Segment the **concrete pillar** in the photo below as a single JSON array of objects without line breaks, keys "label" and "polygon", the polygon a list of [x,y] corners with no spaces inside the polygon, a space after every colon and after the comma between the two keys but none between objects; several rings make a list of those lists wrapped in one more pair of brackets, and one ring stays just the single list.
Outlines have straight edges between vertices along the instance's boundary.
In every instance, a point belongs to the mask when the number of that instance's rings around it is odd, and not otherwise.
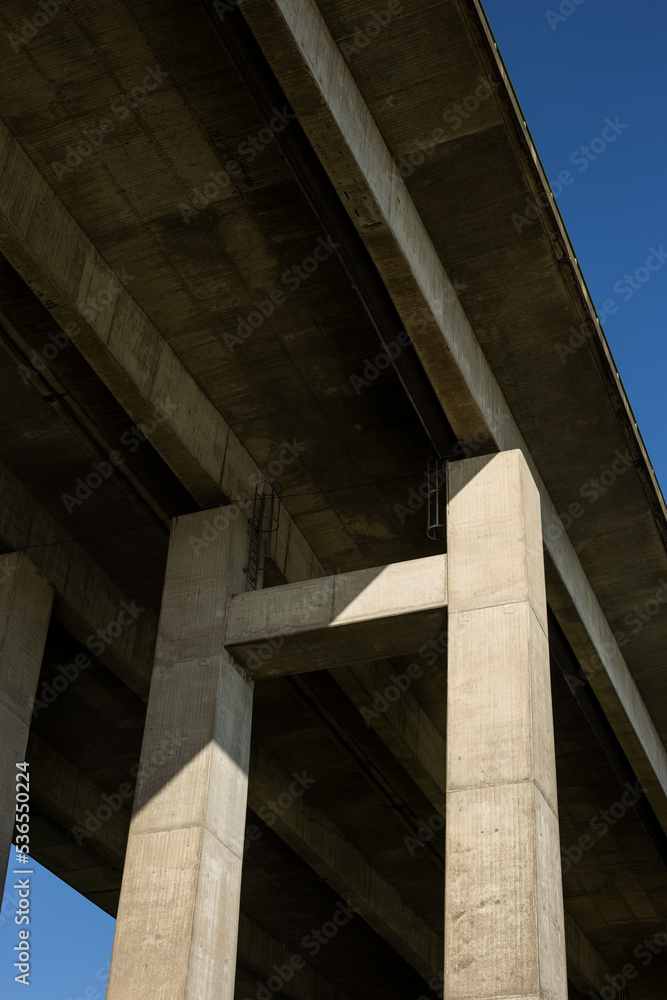
[{"label": "concrete pillar", "polygon": [[453,463],[448,465],[448,501],[447,518],[449,593],[444,994],[448,1000],[500,998],[567,1000],[566,962],[543,555],[539,494],[520,450]]},{"label": "concrete pillar", "polygon": [[0,871],[3,884],[14,830],[16,793],[16,762],[24,762],[35,697],[53,602],[53,588],[23,553],[0,554],[0,851]]},{"label": "concrete pillar", "polygon": [[231,523],[214,511],[205,511],[173,520],[140,767],[126,855],[106,1000],[227,1000],[233,999],[252,713],[252,681],[222,647],[228,595],[243,589],[248,539],[245,516]]}]

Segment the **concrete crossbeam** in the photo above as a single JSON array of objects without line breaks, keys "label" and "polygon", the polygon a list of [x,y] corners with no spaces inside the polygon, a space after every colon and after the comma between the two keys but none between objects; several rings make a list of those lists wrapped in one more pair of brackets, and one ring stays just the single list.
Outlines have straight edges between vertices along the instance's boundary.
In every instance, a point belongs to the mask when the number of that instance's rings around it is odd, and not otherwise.
[{"label": "concrete crossbeam", "polygon": [[557,804],[556,772],[539,494],[520,451],[449,464],[447,521],[450,587],[448,669],[445,927],[445,994],[448,998],[547,997],[557,1000],[567,999],[566,957]]},{"label": "concrete crossbeam", "polygon": [[249,532],[239,527],[196,554],[189,542],[190,534],[200,532],[207,515],[206,511],[173,520],[156,649],[134,807],[128,842],[107,995],[108,1000],[138,1000],[149,995],[154,1000],[229,1000],[233,998],[252,715],[252,680],[235,665],[223,647],[225,596],[243,586]]},{"label": "concrete crossbeam", "polygon": [[[24,762],[35,696],[53,601],[53,588],[23,553],[0,554],[0,731],[2,735],[0,747],[0,862],[3,884],[14,831],[18,792],[23,791],[29,795],[29,775],[24,778],[25,787],[16,784],[17,764]],[[29,843],[22,833],[20,842]]]},{"label": "concrete crossbeam", "polygon": [[332,668],[345,664],[413,653],[429,638],[436,638],[443,630],[447,600],[446,557],[440,555],[326,577],[232,596],[229,603],[225,645],[237,661],[259,678]]},{"label": "concrete crossbeam", "polygon": [[559,620],[579,660],[601,662],[603,668],[592,675],[592,685],[663,826],[667,829],[667,752],[650,715],[524,439],[400,173],[345,60],[331,34],[315,0],[240,0],[240,7],[317,154],[383,278],[450,423],[461,441],[485,440],[503,450],[521,449],[540,491],[544,544],[578,620],[573,623],[569,614],[561,612],[560,591],[553,595]]},{"label": "concrete crossbeam", "polygon": [[[84,646],[92,639],[90,647],[100,660],[143,699],[147,698],[157,624],[155,616],[145,609],[134,615],[134,602],[107,575],[88,554],[31,495],[19,480],[5,467],[0,464],[0,540],[10,548],[30,550],[30,559],[55,589],[53,615]],[[128,621],[128,615],[131,623],[121,628],[107,643],[95,638],[99,629],[106,635],[110,626]]]}]

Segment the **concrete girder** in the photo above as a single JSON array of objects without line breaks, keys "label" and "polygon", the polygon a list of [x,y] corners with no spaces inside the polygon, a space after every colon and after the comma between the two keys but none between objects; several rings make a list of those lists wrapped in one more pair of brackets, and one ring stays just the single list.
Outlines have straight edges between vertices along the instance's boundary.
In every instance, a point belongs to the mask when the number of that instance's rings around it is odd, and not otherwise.
[{"label": "concrete girder", "polygon": [[[406,903],[397,890],[375,870],[368,860],[341,832],[327,815],[305,795],[294,799],[292,806],[276,818],[271,828],[339,894],[353,905],[368,924],[382,937],[426,980],[441,973],[442,937]],[[292,778],[260,744],[254,744],[252,754],[248,798],[249,807],[255,811],[265,805],[278,787],[282,793],[289,788]]]},{"label": "concrete girder", "polygon": [[[128,794],[124,785],[123,792],[116,790],[111,798],[86,775],[33,730],[30,735],[28,749],[32,770],[32,796],[34,803],[44,814],[70,833],[77,843],[77,849],[83,848],[121,872],[126,848],[133,794]],[[97,814],[102,806],[109,810],[102,820]]]},{"label": "concrete girder", "polygon": [[332,668],[350,663],[413,653],[430,638],[437,638],[443,631],[447,601],[446,556],[438,555],[261,590],[235,594],[229,600],[225,646],[240,664],[250,670],[256,679]]},{"label": "concrete girder", "polygon": [[[440,972],[438,956],[442,953],[442,939],[404,903],[397,891],[378,874],[358,850],[343,837],[328,817],[311,803],[296,798],[293,807],[277,819],[273,828],[280,837],[320,874],[324,872],[329,883],[343,896],[349,898],[367,922],[427,978]],[[76,826],[90,835],[85,838],[86,848],[115,866],[122,867],[129,828],[129,816],[124,808],[120,808],[97,829],[90,829],[89,813],[93,816],[105,800],[101,790],[68,761],[33,733],[30,746],[36,763],[35,775],[49,771],[49,782],[35,782],[36,801],[44,811],[64,827]],[[291,778],[262,746],[253,744],[248,800],[250,808],[257,810],[268,801],[278,797],[289,785]],[[406,943],[397,948],[402,929],[411,928],[405,935]],[[434,965],[428,966],[423,957],[415,958],[415,953],[420,956],[431,954]],[[242,935],[240,926],[239,959],[246,966],[245,956],[240,947]]]},{"label": "concrete girder", "polygon": [[[447,598],[447,556],[435,556],[416,560],[232,596],[230,602],[225,644],[230,652],[256,678],[338,667],[333,678],[358,707],[367,705],[371,711],[367,719],[431,803],[444,804],[445,770],[445,746],[443,738],[410,691],[404,691],[398,702],[389,702],[385,712],[372,712],[374,695],[393,684],[390,664],[348,666],[351,657],[357,661],[414,652],[430,639],[442,638]],[[413,676],[421,673],[419,665]]]},{"label": "concrete girder", "polygon": [[[292,952],[263,928],[241,911],[239,922],[238,951],[238,960],[242,967],[262,979],[271,978],[270,974],[274,967],[289,967],[293,956]],[[290,997],[294,1000],[330,1000],[331,997],[338,996],[340,1000],[349,1000],[348,996],[339,985],[332,982],[311,965],[304,963],[294,974],[292,978],[281,987],[280,994]]]},{"label": "concrete girder", "polygon": [[[445,778],[446,760],[445,739],[414,695],[408,689],[394,702],[382,694],[396,684],[396,672],[386,661],[369,664],[359,664],[337,669],[331,676],[360,711],[365,708],[364,718],[433,806],[443,806],[445,799]],[[378,693],[384,698],[384,702],[376,702]]]},{"label": "concrete girder", "polygon": [[[92,638],[90,647],[98,658],[137,694],[145,700],[147,696],[157,629],[156,617],[146,609],[135,614],[134,604],[83,549],[32,496],[16,477],[5,467],[0,464],[0,541],[9,548],[29,551],[30,559],[55,589],[53,614],[75,638],[84,645]],[[112,624],[125,622],[129,614],[133,620],[107,643],[94,636],[98,629],[104,631]]]},{"label": "concrete girder", "polygon": [[[0,229],[5,231],[3,253],[63,329],[77,330],[73,343],[135,422],[154,418],[156,423],[150,442],[203,508],[223,503],[228,499],[251,502],[255,483],[263,479],[260,470],[229,425],[125,287],[121,279],[99,253],[4,124],[0,120],[0,167],[4,180],[0,196]],[[283,511],[277,542],[277,567],[287,580],[324,575],[324,569],[289,514]],[[226,510],[212,512],[208,527],[197,541],[204,547],[240,515],[236,504]]]},{"label": "concrete girder", "polygon": [[[580,661],[602,663],[602,669],[592,668],[590,681],[663,826],[667,830],[667,752],[522,435],[398,169],[347,64],[314,0],[270,0],[240,0],[240,7],[306,133],[383,278],[458,439],[494,441],[499,450],[522,450],[540,491],[544,545],[558,577],[558,584],[549,586],[548,597],[554,599],[559,621]],[[574,608],[576,620],[571,622],[568,605]]]},{"label": "concrete girder", "polygon": [[591,991],[598,993],[605,987],[609,988],[609,981],[613,979],[613,974],[610,967],[574,919],[565,911],[565,930],[568,967],[568,976],[579,991],[588,996]]}]

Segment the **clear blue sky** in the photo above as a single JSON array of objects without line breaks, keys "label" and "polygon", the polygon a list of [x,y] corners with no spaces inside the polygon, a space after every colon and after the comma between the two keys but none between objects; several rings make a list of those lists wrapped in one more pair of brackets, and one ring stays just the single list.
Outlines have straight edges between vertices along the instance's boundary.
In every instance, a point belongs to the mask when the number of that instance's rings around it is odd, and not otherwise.
[{"label": "clear blue sky", "polygon": [[[13,1000],[20,997],[30,1000],[101,1000],[105,995],[115,922],[112,918],[38,864],[20,865],[14,863],[15,850],[12,846],[5,890],[0,911],[0,997],[4,1000]],[[32,956],[29,988],[13,980],[18,971],[12,967],[15,961],[14,946],[19,944],[18,933],[19,929],[29,929]],[[29,876],[12,874],[19,867],[23,871],[28,869],[34,872],[30,877],[30,924],[17,926],[14,921],[19,896],[12,886]]]},{"label": "clear blue sky", "polygon": [[[604,328],[660,482],[667,488],[667,449],[664,432],[664,387],[666,366],[667,264],[630,295],[613,290],[615,284],[644,264],[651,247],[667,249],[667,199],[665,179],[665,53],[667,49],[667,6],[652,0],[629,5],[626,0],[584,0],[577,5],[567,0],[562,9],[574,11],[562,20],[548,19],[545,11],[559,12],[559,6],[547,7],[537,0],[487,0],[485,7],[548,176],[554,182],[561,171],[569,169],[576,177],[557,200],[597,308],[607,299],[614,299],[620,308],[604,321]],[[30,992],[13,982],[12,953],[18,928],[13,924],[13,882],[10,878],[0,919],[0,991],[7,1000],[27,995],[33,1000],[102,1000],[115,921],[36,864],[32,884],[34,958]],[[628,125],[607,149],[583,171],[569,158],[601,134],[607,117]]]},{"label": "clear blue sky", "polygon": [[[666,121],[667,91],[665,72],[667,45],[667,5],[653,0],[581,0],[550,4],[535,0],[485,0],[484,6],[551,185],[568,168],[576,178],[556,199],[597,310],[610,298],[619,309],[603,320],[603,327],[663,492],[667,491],[667,446],[664,433],[667,362],[667,263],[636,289],[627,288],[623,276],[643,267],[651,247],[667,249]],[[606,117],[629,126],[583,171],[580,149],[602,134]],[[613,288],[621,280],[622,291]]]}]

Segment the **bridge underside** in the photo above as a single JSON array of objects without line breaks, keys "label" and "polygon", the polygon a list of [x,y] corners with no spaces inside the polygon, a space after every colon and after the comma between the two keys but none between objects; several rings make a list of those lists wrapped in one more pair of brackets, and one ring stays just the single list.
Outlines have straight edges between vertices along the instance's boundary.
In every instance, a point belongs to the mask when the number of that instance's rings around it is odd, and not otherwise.
[{"label": "bridge underside", "polygon": [[[121,910],[109,996],[395,998],[438,995],[445,969],[445,996],[585,996],[626,979],[631,1000],[663,1000],[667,915],[667,694],[664,677],[667,521],[661,495],[572,251],[479,4],[471,0],[377,5],[329,0],[175,4],[172,0],[72,2],[36,19],[17,3],[2,1],[0,26],[8,41],[0,68],[0,405],[5,432],[0,441],[0,707],[4,733],[1,779],[22,752],[31,765],[31,847],[35,858],[112,915]],[[253,493],[257,481],[279,482],[283,497],[274,553],[257,592],[245,592]],[[428,538],[425,475],[429,452],[447,463],[447,536]],[[541,512],[516,551],[493,535],[518,512],[493,506],[525,489]],[[500,814],[513,832],[494,856],[478,847],[471,824]],[[498,798],[514,786],[532,792],[519,821]],[[484,494],[485,470],[517,465]],[[519,563],[528,581],[520,594],[507,592]],[[140,963],[165,970],[140,988]],[[174,969],[161,962],[165,941],[175,948]],[[14,814],[0,816],[6,851]],[[474,531],[469,524],[477,502],[486,511]],[[525,605],[491,624],[483,616]],[[472,579],[479,549],[483,582]]]}]

